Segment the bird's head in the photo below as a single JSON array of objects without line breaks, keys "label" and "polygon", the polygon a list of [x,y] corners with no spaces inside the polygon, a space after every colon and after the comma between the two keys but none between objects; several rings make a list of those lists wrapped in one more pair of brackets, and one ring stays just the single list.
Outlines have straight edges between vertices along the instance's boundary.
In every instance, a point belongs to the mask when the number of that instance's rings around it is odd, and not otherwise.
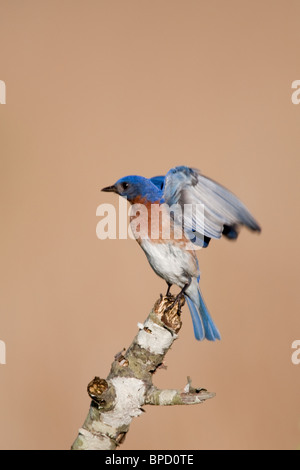
[{"label": "bird's head", "polygon": [[161,199],[160,191],[155,184],[154,184],[148,179],[141,176],[132,175],[124,177],[118,180],[114,185],[103,188],[102,191],[107,192],[113,192],[123,197],[127,198],[129,202],[134,203],[144,201],[155,202]]}]

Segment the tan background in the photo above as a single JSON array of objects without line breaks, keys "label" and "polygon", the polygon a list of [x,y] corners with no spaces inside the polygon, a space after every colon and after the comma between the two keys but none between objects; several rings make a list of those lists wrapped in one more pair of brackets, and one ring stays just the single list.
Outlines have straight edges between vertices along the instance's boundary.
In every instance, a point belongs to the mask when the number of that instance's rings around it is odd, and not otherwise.
[{"label": "tan background", "polygon": [[202,292],[223,337],[219,344],[199,343],[194,340],[187,306],[184,311],[184,328],[167,359],[168,371],[159,371],[154,380],[159,387],[183,387],[189,374],[195,383],[217,393],[217,397],[198,408],[148,408],[143,416],[134,421],[123,449],[279,449],[294,449],[300,446],[300,366],[291,364],[292,342],[300,337],[299,303],[299,191],[300,107],[291,103],[291,83],[299,78],[300,2],[291,0],[238,1],[146,0],[95,1],[71,0],[0,0],[0,78],[7,84],[7,105],[0,105],[0,190],[1,218],[0,339],[7,343],[7,364],[0,366],[0,448],[5,449],[69,449],[90,405],[85,386],[94,375],[107,376],[113,355],[129,344],[165,284],[151,270],[143,253],[133,240],[99,241],[96,237],[96,206],[107,201],[119,205],[116,196],[99,192],[100,188],[127,174],[156,175],[180,163],[200,168],[205,174],[221,182],[241,197],[264,228],[260,237],[244,230],[237,243],[216,242],[199,254]]}]

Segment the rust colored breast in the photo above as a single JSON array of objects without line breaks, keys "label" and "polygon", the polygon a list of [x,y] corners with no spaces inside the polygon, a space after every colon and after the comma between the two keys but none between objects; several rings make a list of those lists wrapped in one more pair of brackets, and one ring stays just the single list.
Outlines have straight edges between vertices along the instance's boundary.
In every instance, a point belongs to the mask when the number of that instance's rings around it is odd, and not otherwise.
[{"label": "rust colored breast", "polygon": [[137,241],[140,243],[143,238],[149,238],[155,243],[167,243],[170,241],[183,245],[189,242],[180,226],[174,226],[174,223],[170,216],[166,206],[158,201],[154,202],[150,202],[144,198],[138,196],[131,204],[139,204],[143,206],[140,211],[137,207],[136,213],[130,216],[130,221],[133,232]]}]

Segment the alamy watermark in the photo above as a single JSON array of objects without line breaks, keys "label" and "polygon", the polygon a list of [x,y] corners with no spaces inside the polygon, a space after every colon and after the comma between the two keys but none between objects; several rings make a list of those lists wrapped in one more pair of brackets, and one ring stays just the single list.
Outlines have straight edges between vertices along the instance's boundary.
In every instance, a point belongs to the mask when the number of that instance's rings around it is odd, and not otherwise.
[{"label": "alamy watermark", "polygon": [[292,89],[295,89],[295,91],[293,92],[291,97],[292,103],[296,105],[300,104],[300,80],[294,80],[292,84]]},{"label": "alamy watermark", "polygon": [[204,241],[204,204],[185,204],[183,207],[179,204],[174,204],[170,206],[165,203],[159,204],[133,204],[128,208],[126,198],[120,198],[119,202],[118,215],[114,205],[110,204],[103,204],[99,205],[96,211],[96,215],[101,218],[97,225],[96,230],[97,237],[101,240],[110,239],[125,239],[130,238],[139,240],[148,239],[154,241],[185,240],[185,249],[199,249],[203,247]]},{"label": "alamy watermark", "polygon": [[0,365],[5,365],[6,363],[6,345],[4,341],[0,340]]},{"label": "alamy watermark", "polygon": [[4,81],[0,80],[0,104],[6,104],[6,85]]},{"label": "alamy watermark", "polygon": [[292,355],[291,359],[293,364],[295,365],[299,365],[300,363],[300,340],[295,340],[292,344],[292,349],[296,349],[295,350]]}]

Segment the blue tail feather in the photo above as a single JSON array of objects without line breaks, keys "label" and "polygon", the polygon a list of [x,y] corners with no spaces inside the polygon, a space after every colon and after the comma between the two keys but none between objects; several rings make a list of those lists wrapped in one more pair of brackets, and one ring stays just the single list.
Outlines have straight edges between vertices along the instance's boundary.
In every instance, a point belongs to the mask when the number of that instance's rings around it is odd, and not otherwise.
[{"label": "blue tail feather", "polygon": [[204,332],[203,325],[196,306],[195,305],[191,299],[187,296],[185,296],[191,315],[193,324],[195,338],[200,341],[201,341],[205,338]]},{"label": "blue tail feather", "polygon": [[201,341],[205,338],[210,341],[221,340],[220,334],[211,317],[203,300],[199,288],[198,290],[198,298],[194,300],[187,295],[185,295],[189,308],[191,315],[196,339]]}]

